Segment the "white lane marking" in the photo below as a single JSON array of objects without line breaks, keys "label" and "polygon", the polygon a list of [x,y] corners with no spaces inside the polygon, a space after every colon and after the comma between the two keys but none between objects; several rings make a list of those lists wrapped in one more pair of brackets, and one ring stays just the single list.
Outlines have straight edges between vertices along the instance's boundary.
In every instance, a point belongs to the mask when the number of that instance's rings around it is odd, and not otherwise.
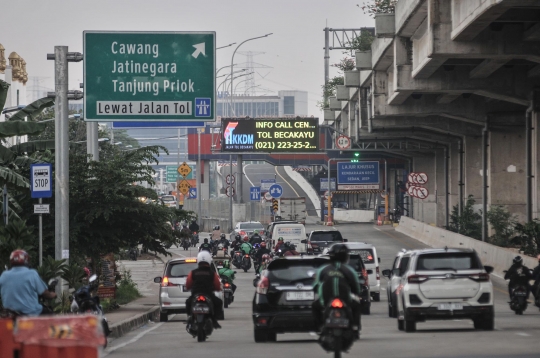
[{"label": "white lane marking", "polygon": [[[107,348],[102,357],[106,357],[109,354],[115,351],[128,345],[136,342],[145,335],[150,332],[162,326],[164,322],[160,322],[162,323],[158,323],[153,327],[140,333],[133,338],[127,342],[118,345],[118,346]],[[172,318],[176,315],[172,315],[172,316],[168,318]]]},{"label": "white lane marking", "polygon": [[297,196],[297,197],[301,197],[300,196],[290,183],[277,171],[277,167],[274,167],[276,173],[283,181],[289,185],[289,186],[294,192]]},{"label": "white lane marking", "polygon": [[248,181],[250,182],[251,186],[254,186],[252,181],[249,178],[246,172],[246,168],[250,165],[252,164],[246,164],[248,165],[244,165],[243,168],[243,173]]},{"label": "white lane marking", "polygon": [[519,332],[514,334],[516,334],[516,335],[525,337],[529,337],[532,335],[523,332]]}]

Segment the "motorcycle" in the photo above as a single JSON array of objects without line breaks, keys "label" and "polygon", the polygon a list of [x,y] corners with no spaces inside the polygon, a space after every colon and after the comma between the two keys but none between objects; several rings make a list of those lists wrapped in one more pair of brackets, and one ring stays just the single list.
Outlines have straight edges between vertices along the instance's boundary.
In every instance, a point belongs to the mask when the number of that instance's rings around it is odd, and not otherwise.
[{"label": "motorcycle", "polygon": [[242,268],[242,260],[243,256],[241,251],[235,251],[233,255],[233,258],[232,263],[235,267],[239,269]]},{"label": "motorcycle", "polygon": [[353,323],[352,310],[345,302],[338,298],[334,298],[326,307],[323,314],[324,322],[319,339],[319,343],[323,349],[329,352],[334,352],[334,358],[340,358],[342,352],[348,351],[351,347],[355,339],[355,335],[352,327]]},{"label": "motorcycle", "polygon": [[199,242],[199,236],[197,232],[193,232],[191,240],[191,244],[194,248]]},{"label": "motorcycle", "polygon": [[[108,321],[104,315],[102,306],[100,304],[99,296],[96,295],[92,296],[92,292],[97,288],[97,277],[94,273],[88,280],[88,284],[83,286],[76,290],[70,298],[71,302],[71,312],[78,314],[93,314],[101,318],[101,321],[103,332],[106,338],[110,335],[111,331],[109,328]],[[104,347],[107,347],[107,339],[105,339]]]},{"label": "motorcycle", "polygon": [[249,254],[244,254],[242,258],[241,264],[241,268],[246,272],[251,268],[251,259]]},{"label": "motorcycle", "polygon": [[522,315],[527,308],[528,303],[527,300],[528,293],[527,292],[527,287],[523,285],[516,285],[511,289],[510,294],[511,299],[509,303],[511,309],[518,315]]},{"label": "motorcycle", "polygon": [[138,252],[137,248],[130,248],[129,251],[129,258],[133,261],[137,261],[137,250]]},{"label": "motorcycle", "polygon": [[234,300],[234,294],[231,283],[229,281],[228,276],[220,276],[223,284],[223,295],[224,299],[223,300],[224,304],[224,308],[228,308],[228,307]]},{"label": "motorcycle", "polygon": [[190,244],[189,240],[185,239],[186,240],[183,240],[181,245],[184,250],[188,250],[190,246]]},{"label": "motorcycle", "polygon": [[213,325],[212,318],[213,312],[212,305],[212,301],[209,297],[199,294],[192,297],[191,315],[189,317],[186,329],[193,337],[197,337],[197,342],[204,342],[208,336],[210,336],[213,330]]}]

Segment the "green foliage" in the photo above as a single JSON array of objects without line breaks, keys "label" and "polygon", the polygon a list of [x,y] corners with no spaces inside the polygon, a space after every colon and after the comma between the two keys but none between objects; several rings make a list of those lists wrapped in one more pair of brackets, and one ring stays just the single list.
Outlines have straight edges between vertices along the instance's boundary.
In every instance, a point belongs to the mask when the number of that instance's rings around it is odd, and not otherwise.
[{"label": "green foliage", "polygon": [[504,247],[508,247],[511,243],[511,239],[515,232],[516,216],[509,213],[507,209],[501,206],[492,206],[487,213],[487,220],[492,226],[495,232],[495,234],[489,238],[489,242],[495,245]]},{"label": "green foliage", "polygon": [[83,285],[83,281],[86,277],[86,274],[83,268],[85,263],[81,262],[78,262],[72,259],[68,264],[64,266],[62,273],[62,277],[68,284],[69,288],[72,288],[76,290]]},{"label": "green foliage", "polygon": [[24,121],[25,119],[29,120],[33,120],[41,114],[44,109],[54,106],[54,99],[45,97],[37,100],[28,105],[19,111],[9,118],[10,121]]},{"label": "green foliage", "polygon": [[[364,51],[369,51],[371,48],[372,41],[376,38],[372,35],[371,31],[365,30],[361,30],[360,35],[352,40],[350,44],[353,49],[353,50]],[[346,51],[345,50],[344,54],[348,54],[350,52]]]},{"label": "green foliage", "polygon": [[4,270],[5,267],[9,267],[9,257],[12,251],[19,249],[24,249],[30,256],[30,261],[32,266],[37,266],[38,257],[37,256],[37,245],[35,236],[32,233],[32,228],[27,226],[25,221],[13,219],[15,220],[10,220],[7,226],[0,226],[0,272]]},{"label": "green foliage", "polygon": [[515,230],[518,234],[512,241],[514,244],[519,245],[521,249],[525,254],[533,256],[539,254],[540,254],[540,222],[537,218],[532,221],[524,224],[516,223]]},{"label": "green foliage", "polygon": [[137,284],[133,281],[131,277],[131,273],[128,269],[122,272],[122,279],[118,283],[116,293],[116,299],[117,303],[122,305],[130,302],[138,298],[142,297],[137,287]]},{"label": "green foliage", "polygon": [[395,6],[398,0],[372,0],[367,2],[364,2],[362,6],[356,5],[361,8],[365,14],[368,14],[373,17],[377,14],[394,13],[395,11]]},{"label": "green foliage", "polygon": [[482,236],[481,230],[482,226],[481,221],[481,214],[474,212],[473,205],[476,203],[471,194],[467,199],[461,216],[459,214],[459,210],[457,205],[453,207],[452,212],[450,218],[450,224],[447,229],[454,232],[470,237],[480,240]]},{"label": "green foliage", "polygon": [[37,268],[37,271],[43,281],[47,283],[50,279],[54,278],[58,278],[62,277],[62,276],[65,271],[67,265],[65,259],[59,260],[55,260],[52,256],[48,256],[43,258],[43,262],[42,266]]}]

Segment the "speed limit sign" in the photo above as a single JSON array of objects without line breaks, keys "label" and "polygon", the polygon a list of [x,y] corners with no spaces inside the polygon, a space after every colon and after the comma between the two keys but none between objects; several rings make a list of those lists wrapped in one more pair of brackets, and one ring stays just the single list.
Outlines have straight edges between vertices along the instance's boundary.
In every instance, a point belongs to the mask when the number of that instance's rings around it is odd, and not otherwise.
[{"label": "speed limit sign", "polygon": [[340,135],[336,140],[336,145],[338,149],[342,150],[349,149],[351,145],[351,140],[349,137],[342,135]]}]

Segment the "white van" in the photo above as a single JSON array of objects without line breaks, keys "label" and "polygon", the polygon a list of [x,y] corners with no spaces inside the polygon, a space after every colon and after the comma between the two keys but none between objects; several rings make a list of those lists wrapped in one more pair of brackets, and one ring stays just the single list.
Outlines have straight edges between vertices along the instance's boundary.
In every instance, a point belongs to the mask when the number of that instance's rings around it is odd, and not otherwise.
[{"label": "white van", "polygon": [[[301,253],[306,251],[306,247],[305,242],[306,238],[306,234],[305,225],[298,223],[291,223],[289,224],[285,224],[275,225],[273,229],[272,236],[273,240],[277,243],[278,239],[282,237],[284,242],[289,242],[296,246],[296,251]],[[304,243],[301,242],[304,241]]]}]

